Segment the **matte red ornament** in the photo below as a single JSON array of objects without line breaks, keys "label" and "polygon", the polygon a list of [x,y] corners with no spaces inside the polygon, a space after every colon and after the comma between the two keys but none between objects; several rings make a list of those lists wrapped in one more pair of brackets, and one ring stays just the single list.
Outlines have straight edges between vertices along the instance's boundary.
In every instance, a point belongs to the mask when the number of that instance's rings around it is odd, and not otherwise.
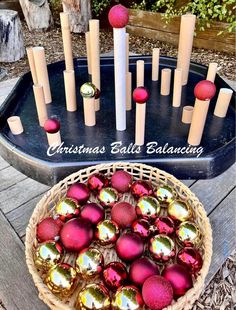
[{"label": "matte red ornament", "polygon": [[67,197],[75,199],[81,205],[85,204],[88,200],[90,196],[90,192],[88,188],[85,184],[81,183],[74,183],[76,184],[72,184],[69,188],[66,195]]},{"label": "matte red ornament", "polygon": [[55,238],[59,236],[62,225],[60,225],[58,221],[50,217],[48,217],[43,220],[37,225],[37,229],[36,236],[37,234],[37,239],[40,243],[43,242],[51,240],[55,240]]},{"label": "matte red ornament", "polygon": [[160,310],[166,307],[172,303],[173,299],[173,289],[169,281],[168,281],[164,278],[163,277],[158,275],[156,275],[149,277],[144,283],[142,289],[142,295],[144,302],[147,306],[149,308],[152,310]]},{"label": "matte red ornament", "polygon": [[132,223],[132,230],[133,232],[138,234],[141,238],[148,238],[150,235],[152,231],[150,225],[150,224],[147,220],[143,219],[138,219]]},{"label": "matte red ornament", "polygon": [[194,90],[194,94],[197,99],[205,101],[205,100],[209,100],[213,98],[216,92],[216,87],[214,83],[210,81],[206,80],[201,80],[203,81],[198,82],[195,87]]},{"label": "matte red ornament", "polygon": [[87,247],[90,245],[93,239],[93,233],[92,224],[88,221],[84,219],[79,218],[79,219],[76,218],[71,220],[64,224],[63,228],[61,229],[60,236],[61,241],[67,251],[76,252],[78,252]]},{"label": "matte red ornament", "polygon": [[132,181],[132,176],[127,172],[122,170],[118,170],[120,171],[117,171],[112,175],[111,180],[112,187],[116,189],[117,191],[122,193],[127,192],[129,191]]},{"label": "matte red ornament", "polygon": [[44,124],[44,130],[48,133],[52,133],[50,134],[57,133],[60,129],[60,123],[57,119],[53,118],[46,120],[46,122]]},{"label": "matte red ornament", "polygon": [[91,175],[88,180],[87,185],[90,190],[95,192],[99,192],[102,188],[110,186],[109,185],[109,181],[107,177],[103,174],[101,173],[96,173],[92,175]]},{"label": "matte red ornament", "polygon": [[159,268],[153,261],[146,257],[143,257],[136,260],[132,263],[130,267],[129,274],[130,279],[134,284],[138,286],[142,286],[145,280],[151,276],[160,274],[159,269]]},{"label": "matte red ornament", "polygon": [[155,226],[159,234],[164,234],[169,235],[173,234],[175,230],[175,226],[174,222],[170,217],[166,216],[162,216],[158,218],[157,218],[155,222]]},{"label": "matte red ornament", "polygon": [[119,287],[124,285],[126,282],[128,278],[128,274],[126,268],[124,264],[119,262],[111,262],[106,266],[104,267],[103,274],[103,279],[106,286],[111,290],[116,291]]},{"label": "matte red ornament", "polygon": [[128,23],[129,19],[129,13],[127,8],[122,5],[119,4],[114,6],[110,9],[108,16],[108,18],[110,25],[114,28],[121,28],[125,27]]},{"label": "matte red ornament", "polygon": [[141,180],[137,180],[139,181],[135,181],[131,186],[131,192],[135,199],[139,199],[141,197],[145,195],[151,195],[153,194],[153,190],[151,184],[147,181]]},{"label": "matte red ornament", "polygon": [[149,93],[147,89],[148,88],[142,87],[136,87],[138,88],[134,89],[133,94],[133,99],[135,102],[140,104],[145,103],[148,101],[149,97]]},{"label": "matte red ornament", "polygon": [[191,273],[195,274],[199,272],[201,270],[203,263],[202,257],[198,250],[192,247],[186,247],[182,249],[181,249],[177,255],[177,262],[182,265],[186,267],[190,270]]},{"label": "matte red ornament", "polygon": [[117,202],[113,207],[111,211],[111,219],[116,222],[119,226],[119,227],[123,228],[130,227],[137,217],[136,213],[135,208],[134,206],[127,202]]},{"label": "matte red ornament", "polygon": [[96,225],[105,218],[105,212],[104,208],[96,203],[88,203],[83,206],[83,207],[80,214],[81,218],[88,220],[94,225]]},{"label": "matte red ornament", "polygon": [[166,267],[163,272],[162,275],[166,280],[170,281],[171,284],[173,288],[174,296],[176,298],[177,298],[184,295],[191,287],[192,289],[193,284],[191,275],[187,268],[181,265],[177,264],[173,264]]},{"label": "matte red ornament", "polygon": [[117,241],[116,246],[116,251],[118,256],[123,260],[129,262],[141,257],[144,251],[144,244],[140,236],[136,234],[131,232],[127,232],[122,234]]}]

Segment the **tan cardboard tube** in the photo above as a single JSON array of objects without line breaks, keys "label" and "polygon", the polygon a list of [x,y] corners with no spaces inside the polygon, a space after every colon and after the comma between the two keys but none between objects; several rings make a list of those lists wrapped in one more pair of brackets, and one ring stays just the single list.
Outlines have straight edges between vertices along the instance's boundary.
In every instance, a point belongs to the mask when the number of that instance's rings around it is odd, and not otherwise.
[{"label": "tan cardboard tube", "polygon": [[22,125],[21,120],[19,116],[12,116],[7,119],[7,120],[9,127],[13,135],[18,135],[22,133],[23,133],[24,130]]},{"label": "tan cardboard tube", "polygon": [[158,81],[159,75],[159,62],[160,50],[159,48],[155,48],[153,49],[152,60],[152,81]]},{"label": "tan cardboard tube", "polygon": [[61,138],[60,131],[59,131],[55,133],[46,133],[48,141],[49,146],[59,146],[61,143]]},{"label": "tan cardboard tube", "polygon": [[40,46],[36,47],[33,47],[33,52],[35,64],[36,72],[37,72],[38,84],[42,85],[43,87],[44,95],[45,99],[45,103],[47,104],[52,102],[50,86],[49,81],[48,73],[45,55],[45,51],[43,47],[38,47]]},{"label": "tan cardboard tube", "polygon": [[145,127],[146,109],[146,103],[141,103],[143,104],[137,103],[136,104],[136,115],[135,134],[135,144],[140,146],[144,144],[145,136]]},{"label": "tan cardboard tube", "polygon": [[85,125],[88,126],[95,126],[96,124],[95,104],[95,99],[93,98],[83,98],[84,113],[84,117]]},{"label": "tan cardboard tube", "polygon": [[144,86],[144,61],[142,60],[138,60],[136,63],[136,74],[137,78],[136,81],[137,87],[141,87]]},{"label": "tan cardboard tube", "polygon": [[192,14],[186,14],[181,16],[180,34],[179,37],[178,53],[177,64],[177,68],[182,68],[183,71],[182,76],[182,85],[186,85],[188,81],[189,69],[193,43],[195,24],[196,20],[196,16]]},{"label": "tan cardboard tube", "polygon": [[38,117],[40,126],[43,127],[44,125],[44,124],[48,118],[47,110],[45,102],[43,89],[42,85],[36,84],[38,85],[33,85],[33,88],[35,100]]},{"label": "tan cardboard tube", "polygon": [[185,106],[183,107],[182,116],[182,122],[186,124],[190,124],[192,120],[192,117],[194,108],[191,106]]},{"label": "tan cardboard tube", "polygon": [[208,80],[214,83],[217,71],[217,63],[212,62],[211,64],[210,62],[208,69],[207,76],[206,80]]},{"label": "tan cardboard tube", "polygon": [[129,72],[129,35],[130,34],[126,33],[126,72]]},{"label": "tan cardboard tube", "polygon": [[182,85],[182,69],[175,69],[174,76],[174,82],[173,93],[173,97],[172,106],[175,107],[179,107],[181,105],[181,101]]},{"label": "tan cardboard tube", "polygon": [[92,74],[91,59],[91,54],[90,39],[90,32],[87,32],[85,33],[86,45],[87,58],[88,74],[92,75],[90,74]]},{"label": "tan cardboard tube", "polygon": [[126,75],[126,110],[129,111],[132,109],[132,98],[131,100],[132,96],[132,74],[131,72],[127,72]]},{"label": "tan cardboard tube", "polygon": [[62,12],[60,15],[61,27],[63,44],[65,60],[65,64],[66,70],[74,70],[73,58],[72,45],[70,28],[69,15],[69,13]]},{"label": "tan cardboard tube", "polygon": [[223,118],[226,116],[227,112],[232,96],[233,92],[231,89],[225,88],[221,88],[218,96],[215,108],[214,113],[215,116]]},{"label": "tan cardboard tube", "polygon": [[167,68],[163,68],[165,69],[162,69],[161,74],[161,95],[166,96],[168,96],[170,94],[170,90],[171,74],[171,69]]},{"label": "tan cardboard tube", "polygon": [[[92,82],[101,92],[100,77],[100,52],[99,33],[99,20],[95,19],[91,19],[93,20],[89,20],[90,38],[91,57],[92,69]],[[100,109],[100,99],[96,99],[95,102],[95,111],[99,111]]]},{"label": "tan cardboard tube", "polygon": [[196,98],[193,112],[191,124],[189,132],[188,141],[189,144],[194,146],[198,146],[200,144],[203,133],[204,128],[208,111],[210,102],[210,100],[203,101]]},{"label": "tan cardboard tube", "polygon": [[33,49],[32,47],[27,47],[29,48],[26,48],[28,60],[31,73],[33,82],[34,84],[38,84],[37,74],[36,71],[35,64],[34,60]]},{"label": "tan cardboard tube", "polygon": [[66,99],[66,103],[67,111],[72,112],[76,111],[77,110],[76,93],[75,77],[75,73],[74,70],[64,70],[63,72],[64,76],[65,92]]}]

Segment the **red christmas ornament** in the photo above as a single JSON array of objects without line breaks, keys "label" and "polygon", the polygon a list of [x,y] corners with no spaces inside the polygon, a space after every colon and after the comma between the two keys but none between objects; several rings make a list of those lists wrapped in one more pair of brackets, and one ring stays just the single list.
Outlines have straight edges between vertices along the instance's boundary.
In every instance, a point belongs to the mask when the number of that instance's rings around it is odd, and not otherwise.
[{"label": "red christmas ornament", "polygon": [[175,229],[175,225],[173,221],[170,217],[164,216],[160,216],[162,217],[157,218],[155,222],[155,226],[159,234],[163,234],[170,235],[174,233]]},{"label": "red christmas ornament", "polygon": [[201,270],[203,262],[202,257],[198,250],[192,247],[186,247],[182,249],[181,249],[177,255],[177,262],[182,265],[186,267],[190,270],[191,273],[195,274]]},{"label": "red christmas ornament", "polygon": [[153,261],[146,257],[143,257],[136,260],[132,263],[130,267],[129,274],[130,279],[134,284],[138,286],[142,286],[146,279],[154,275],[159,275],[159,269],[158,267]]},{"label": "red christmas ornament", "polygon": [[145,195],[151,195],[153,194],[153,190],[151,184],[149,182],[141,180],[137,180],[139,181],[135,181],[131,186],[131,192],[135,199],[139,199],[141,197]]},{"label": "red christmas ornament", "polygon": [[83,206],[83,207],[80,214],[81,218],[88,220],[93,224],[96,225],[105,218],[105,211],[102,206],[101,206],[96,203],[88,203]]},{"label": "red christmas ornament", "polygon": [[129,16],[128,9],[122,5],[119,4],[114,6],[110,9],[108,16],[108,18],[110,25],[114,28],[121,28],[125,27],[128,23],[129,19]]},{"label": "red christmas ornament", "polygon": [[149,93],[147,89],[148,88],[142,87],[136,87],[138,88],[134,89],[133,94],[133,100],[137,103],[141,103],[139,104],[146,103],[148,101],[149,97]]},{"label": "red christmas ornament", "polygon": [[99,99],[101,95],[101,91],[97,88],[96,87],[95,97],[93,98],[98,99]]},{"label": "red christmas ornament", "polygon": [[124,285],[128,277],[128,274],[125,265],[119,262],[112,262],[105,266],[105,267],[103,271],[103,279],[106,286],[111,290],[112,290],[116,291],[119,287]]},{"label": "red christmas ornament", "polygon": [[209,100],[213,98],[216,92],[216,88],[215,84],[210,81],[206,80],[203,80],[196,84],[196,85],[194,89],[194,94],[197,99],[202,100]]},{"label": "red christmas ornament", "polygon": [[103,174],[101,173],[96,173],[92,175],[91,175],[88,180],[87,185],[90,190],[95,192],[99,192],[102,188],[110,186],[109,185],[109,181],[107,177]]},{"label": "red christmas ornament", "polygon": [[183,266],[178,264],[174,264],[166,267],[163,272],[162,275],[166,280],[170,281],[171,284],[173,288],[174,296],[176,298],[177,298],[184,295],[191,287],[192,289],[193,284],[191,275],[186,267]]},{"label": "red christmas ornament", "polygon": [[88,188],[85,184],[81,183],[76,183],[72,185],[68,189],[66,197],[72,198],[78,201],[78,203],[82,205],[86,203],[88,200],[90,196],[90,192]]},{"label": "red christmas ornament", "polygon": [[116,246],[116,251],[118,256],[123,260],[129,262],[134,260],[138,258],[143,255],[144,249],[144,244],[142,240],[138,235],[134,233],[129,232],[127,233],[123,233],[119,238],[117,241]]},{"label": "red christmas ornament", "polygon": [[113,207],[111,211],[111,219],[116,222],[119,226],[119,227],[123,228],[130,227],[133,222],[137,217],[134,206],[127,202],[117,202]]},{"label": "red christmas ornament", "polygon": [[61,228],[62,228],[62,224],[61,224],[56,220],[50,217],[48,217],[41,221],[37,226],[37,230],[36,235],[37,235],[37,239],[40,243],[51,240],[55,240],[55,238],[59,236]]},{"label": "red christmas ornament", "polygon": [[138,234],[141,238],[145,238],[149,237],[152,231],[150,228],[150,225],[148,221],[144,219],[138,219],[132,223],[132,230],[133,232]]},{"label": "red christmas ornament", "polygon": [[52,134],[58,132],[60,129],[60,123],[57,119],[53,118],[46,120],[46,122],[44,124],[44,129],[47,133],[51,133]]},{"label": "red christmas ornament", "polygon": [[62,243],[66,249],[67,250],[73,252],[78,252],[87,247],[90,245],[93,239],[93,231],[92,226],[90,222],[84,219],[80,219],[75,218],[65,223],[60,233],[60,238]]},{"label": "red christmas ornament", "polygon": [[112,187],[115,188],[118,192],[125,193],[123,192],[128,192],[130,188],[132,180],[132,177],[128,172],[120,170],[118,171],[117,171],[112,175],[111,180]]},{"label": "red christmas ornament", "polygon": [[169,281],[168,281],[164,278],[163,277],[158,275],[156,275],[149,277],[144,283],[142,289],[142,296],[145,304],[152,310],[160,310],[166,307],[172,303],[173,297],[173,289]]}]

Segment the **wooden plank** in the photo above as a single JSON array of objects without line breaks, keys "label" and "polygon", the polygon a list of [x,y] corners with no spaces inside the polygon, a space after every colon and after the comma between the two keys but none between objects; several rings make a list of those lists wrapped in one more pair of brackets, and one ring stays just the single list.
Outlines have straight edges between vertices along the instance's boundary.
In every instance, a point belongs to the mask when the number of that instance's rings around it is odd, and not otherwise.
[{"label": "wooden plank", "polygon": [[4,169],[10,166],[0,155],[0,172],[3,168]]},{"label": "wooden plank", "polygon": [[7,310],[14,310],[18,309],[25,310],[44,310],[48,309],[39,299],[37,290],[29,273],[25,262],[24,247],[22,243],[14,231],[1,212],[0,213],[0,247],[1,251],[0,260],[0,299]]},{"label": "wooden plank", "polygon": [[19,172],[15,169],[12,167],[10,166],[2,170],[0,170],[0,181],[1,179],[0,186],[0,192],[18,183],[27,178],[25,175]]}]

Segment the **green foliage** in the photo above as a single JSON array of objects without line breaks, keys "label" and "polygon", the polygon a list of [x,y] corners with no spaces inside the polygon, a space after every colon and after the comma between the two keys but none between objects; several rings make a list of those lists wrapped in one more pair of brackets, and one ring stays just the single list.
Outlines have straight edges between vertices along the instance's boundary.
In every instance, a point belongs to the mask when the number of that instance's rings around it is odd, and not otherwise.
[{"label": "green foliage", "polygon": [[92,11],[95,16],[99,16],[104,10],[111,6],[112,2],[112,0],[92,0]]}]

